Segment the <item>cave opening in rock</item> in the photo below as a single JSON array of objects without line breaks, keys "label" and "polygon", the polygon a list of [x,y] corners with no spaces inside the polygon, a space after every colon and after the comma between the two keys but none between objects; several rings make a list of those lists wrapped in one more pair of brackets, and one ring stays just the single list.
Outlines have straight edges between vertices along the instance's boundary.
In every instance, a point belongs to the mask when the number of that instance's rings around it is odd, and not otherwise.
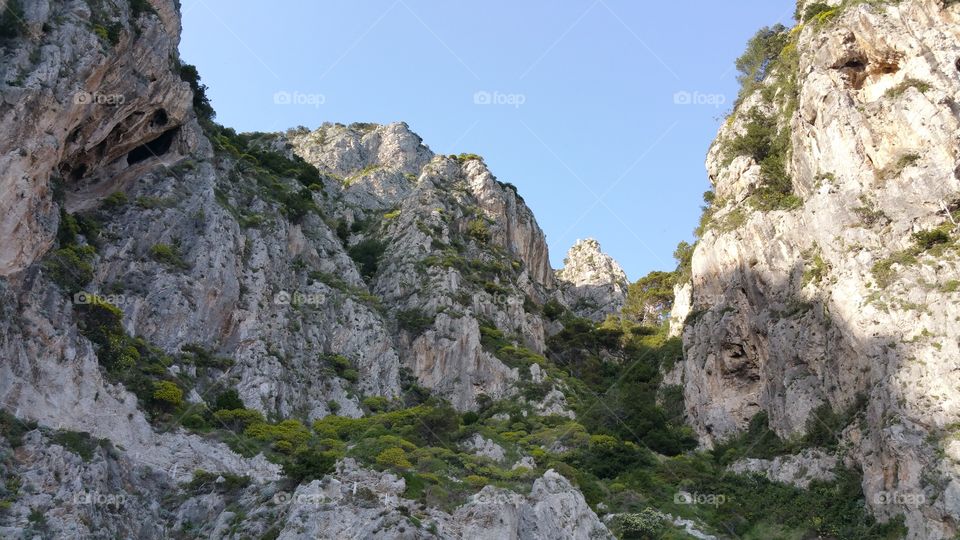
[{"label": "cave opening in rock", "polygon": [[162,108],[157,110],[151,118],[150,123],[150,127],[160,127],[164,126],[168,123],[169,119],[165,109]]},{"label": "cave opening in rock", "polygon": [[69,176],[70,180],[78,181],[82,179],[86,175],[88,168],[86,164],[81,164],[78,166],[69,168]]},{"label": "cave opening in rock", "polygon": [[172,145],[173,141],[181,128],[177,127],[166,131],[156,138],[142,145],[135,148],[128,153],[127,158],[128,165],[132,165],[146,160],[152,157],[159,157],[167,153]]}]

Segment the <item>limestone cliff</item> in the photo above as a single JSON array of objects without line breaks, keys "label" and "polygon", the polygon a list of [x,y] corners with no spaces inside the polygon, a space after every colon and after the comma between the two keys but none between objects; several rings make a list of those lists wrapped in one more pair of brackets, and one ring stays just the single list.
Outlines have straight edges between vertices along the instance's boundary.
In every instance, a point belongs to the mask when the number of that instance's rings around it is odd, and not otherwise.
[{"label": "limestone cliff", "polygon": [[[239,134],[214,124],[195,70],[178,62],[179,4],[168,0],[46,2],[25,0],[4,4],[0,162],[0,300],[0,399],[3,405],[0,469],[6,483],[0,535],[167,537],[172,533],[224,537],[242,507],[249,518],[236,534],[297,537],[306,525],[325,528],[322,519],[334,519],[357,536],[392,530],[386,522],[396,517],[414,538],[429,534],[396,511],[399,493],[365,477],[378,474],[346,462],[330,474],[351,482],[348,501],[328,493],[336,509],[321,517],[268,503],[283,485],[281,465],[264,454],[291,452],[290,443],[261,446],[243,422],[292,428],[326,417],[355,418],[432,394],[463,410],[477,409],[478,400],[529,399],[530,408],[567,414],[560,382],[537,366],[547,338],[540,308],[556,287],[544,235],[514,186],[498,181],[477,156],[435,156],[405,124],[325,125],[313,132]],[[528,458],[519,493],[488,489],[456,515],[430,509],[430,526],[450,538],[508,510],[515,518],[503,534],[539,538],[609,534],[574,486]],[[393,514],[369,531],[342,518],[364,512]],[[220,417],[207,427],[216,403],[247,416],[238,424]],[[520,398],[521,388],[543,387],[542,395]],[[373,501],[355,499],[358,483],[373,496]],[[157,503],[170,491],[184,498]],[[198,471],[215,471],[207,483]],[[311,494],[309,481],[295,492]],[[51,516],[39,524],[32,512]]]},{"label": "limestone cliff", "polygon": [[556,272],[564,300],[578,315],[596,320],[602,320],[606,315],[616,313],[623,307],[626,298],[628,282],[626,274],[620,266],[611,256],[602,252],[599,242],[593,239],[577,240],[570,249],[564,261],[564,267]]},{"label": "limestone cliff", "polygon": [[[901,2],[801,2],[798,12],[808,20],[783,36],[785,46],[772,73],[743,96],[710,151],[706,165],[715,193],[692,262],[692,280],[679,288],[674,321],[683,320],[684,361],[681,367],[687,416],[705,446],[739,433],[760,410],[767,414],[771,428],[783,438],[794,437],[842,412],[853,421],[830,429],[842,429],[842,459],[863,470],[868,507],[881,517],[905,514],[912,538],[944,538],[956,535],[960,509],[960,445],[955,438],[960,412],[957,278],[960,247],[956,220],[960,206],[960,109],[960,5],[936,0],[905,0]],[[777,137],[785,137],[785,151],[777,154]],[[789,189],[776,182],[788,176]],[[782,157],[781,175],[773,158]]]}]

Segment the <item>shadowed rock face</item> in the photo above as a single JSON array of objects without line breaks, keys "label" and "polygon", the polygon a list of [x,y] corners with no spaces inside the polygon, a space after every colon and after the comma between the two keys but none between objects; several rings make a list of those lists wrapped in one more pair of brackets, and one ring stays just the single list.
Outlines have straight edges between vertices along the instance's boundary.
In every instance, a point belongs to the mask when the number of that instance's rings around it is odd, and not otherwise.
[{"label": "shadowed rock face", "polygon": [[[912,538],[951,538],[957,531],[960,448],[948,433],[960,418],[960,395],[955,376],[960,367],[958,295],[949,284],[959,277],[956,244],[933,250],[919,247],[912,234],[951,225],[949,215],[960,201],[960,180],[957,173],[960,83],[956,63],[960,55],[960,12],[937,1],[917,0],[891,5],[855,5],[839,10],[827,24],[808,23],[797,33],[799,99],[793,114],[768,103],[761,90],[746,98],[721,130],[708,156],[707,169],[716,191],[712,226],[703,234],[693,257],[693,280],[679,288],[673,321],[685,320],[683,377],[688,418],[707,446],[740,432],[757,411],[767,411],[772,429],[785,438],[802,433],[825,404],[837,411],[849,409],[862,394],[867,404],[859,419],[843,431],[844,459],[864,470],[864,490],[872,510],[882,517],[905,513]],[[791,210],[759,211],[749,202],[763,178],[760,165],[744,155],[730,160],[729,142],[745,131],[753,108],[767,109],[791,133],[787,168],[803,206]],[[916,258],[897,256],[912,250]]]},{"label": "shadowed rock face", "polygon": [[570,249],[564,262],[564,267],[556,272],[563,299],[578,315],[595,320],[602,320],[609,314],[617,313],[623,306],[626,298],[628,283],[626,274],[614,259],[602,251],[599,242],[593,239],[577,240]]}]

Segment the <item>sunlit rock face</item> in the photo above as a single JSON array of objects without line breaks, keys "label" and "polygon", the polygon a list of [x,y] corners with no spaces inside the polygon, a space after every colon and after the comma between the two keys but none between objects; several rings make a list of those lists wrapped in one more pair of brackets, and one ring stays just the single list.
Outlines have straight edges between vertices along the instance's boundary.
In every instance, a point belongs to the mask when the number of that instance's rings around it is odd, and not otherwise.
[{"label": "sunlit rock face", "polygon": [[595,320],[602,320],[609,314],[617,313],[623,306],[626,299],[628,282],[626,274],[619,264],[610,256],[602,251],[599,242],[593,239],[577,240],[570,249],[564,262],[564,267],[556,272],[557,279],[565,301],[578,315]]}]

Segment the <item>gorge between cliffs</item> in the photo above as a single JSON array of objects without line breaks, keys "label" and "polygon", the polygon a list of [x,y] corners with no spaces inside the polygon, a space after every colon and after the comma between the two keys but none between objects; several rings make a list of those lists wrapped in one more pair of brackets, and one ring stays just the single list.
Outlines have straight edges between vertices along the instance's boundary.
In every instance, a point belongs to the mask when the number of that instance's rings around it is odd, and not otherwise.
[{"label": "gorge between cliffs", "polygon": [[218,123],[199,70],[180,59],[181,8],[176,0],[0,0],[0,538],[445,539],[960,539],[960,3],[955,0],[800,0],[793,25],[761,28],[736,64],[742,88],[706,156],[708,190],[694,241],[678,244],[675,265],[633,281],[593,237],[577,241],[554,270],[545,234],[517,186],[497,177],[479,154],[436,154],[408,123],[324,123],[318,127],[243,133]]}]

